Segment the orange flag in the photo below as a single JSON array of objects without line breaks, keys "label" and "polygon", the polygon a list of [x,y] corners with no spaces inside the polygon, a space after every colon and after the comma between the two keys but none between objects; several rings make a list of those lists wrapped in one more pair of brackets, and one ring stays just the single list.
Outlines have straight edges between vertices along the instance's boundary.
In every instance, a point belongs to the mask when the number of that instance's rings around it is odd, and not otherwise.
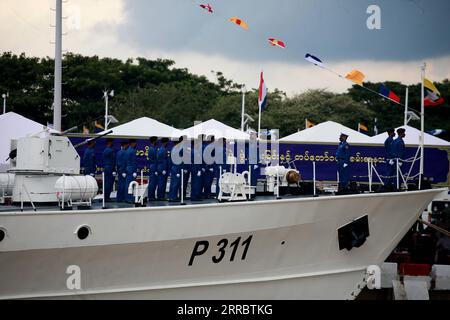
[{"label": "orange flag", "polygon": [[357,70],[354,70],[350,72],[345,78],[357,84],[362,86],[365,78],[366,77],[362,72]]},{"label": "orange flag", "polygon": [[308,129],[314,127],[315,125],[313,122],[308,119],[306,119],[305,124],[306,129]]},{"label": "orange flag", "polygon": [[369,130],[367,126],[361,123],[359,123],[358,126],[358,130],[359,132],[363,131],[368,132]]},{"label": "orange flag", "polygon": [[230,21],[238,25],[247,30],[249,29],[249,28],[248,24],[239,18],[238,17],[234,17],[230,19]]}]

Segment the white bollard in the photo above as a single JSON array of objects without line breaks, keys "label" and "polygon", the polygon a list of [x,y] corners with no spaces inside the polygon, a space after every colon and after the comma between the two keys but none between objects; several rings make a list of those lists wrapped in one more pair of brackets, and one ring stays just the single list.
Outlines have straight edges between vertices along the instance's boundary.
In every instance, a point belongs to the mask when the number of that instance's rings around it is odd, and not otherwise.
[{"label": "white bollard", "polygon": [[434,265],[432,268],[432,275],[435,281],[435,290],[446,290],[446,291],[450,290],[450,266],[446,265]]}]

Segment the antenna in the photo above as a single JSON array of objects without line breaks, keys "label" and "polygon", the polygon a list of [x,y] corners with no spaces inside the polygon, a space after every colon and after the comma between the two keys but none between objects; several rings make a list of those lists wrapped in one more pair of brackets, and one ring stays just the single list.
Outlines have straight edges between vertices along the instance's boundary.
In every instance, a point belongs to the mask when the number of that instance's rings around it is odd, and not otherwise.
[{"label": "antenna", "polygon": [[242,106],[241,123],[241,131],[244,131],[245,129],[245,106],[246,92],[246,88],[245,84],[243,85],[242,86]]},{"label": "antenna", "polygon": [[62,108],[62,6],[63,0],[56,0],[55,14],[56,16],[55,39],[55,59],[54,82],[54,117],[53,121],[54,125],[54,129],[60,132],[62,128],[61,124]]},{"label": "antenna", "polygon": [[105,100],[105,129],[107,132],[110,123],[116,123],[118,122],[117,119],[112,116],[109,115],[109,97],[114,97],[115,93],[114,89],[108,92],[108,90],[105,90],[103,93],[103,97]]},{"label": "antenna", "polygon": [[3,102],[3,114],[7,113],[6,112],[6,101],[8,97],[9,99],[9,92],[5,93],[7,94],[2,94]]}]

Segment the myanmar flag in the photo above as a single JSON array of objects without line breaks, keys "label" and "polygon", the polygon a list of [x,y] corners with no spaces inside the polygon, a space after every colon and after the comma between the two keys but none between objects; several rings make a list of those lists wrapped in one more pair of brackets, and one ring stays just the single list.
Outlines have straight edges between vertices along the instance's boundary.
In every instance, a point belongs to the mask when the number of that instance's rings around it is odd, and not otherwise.
[{"label": "myanmar flag", "polygon": [[445,102],[441,95],[439,91],[431,81],[425,78],[424,82],[425,90],[425,105],[426,107],[433,106],[437,106],[441,105]]}]

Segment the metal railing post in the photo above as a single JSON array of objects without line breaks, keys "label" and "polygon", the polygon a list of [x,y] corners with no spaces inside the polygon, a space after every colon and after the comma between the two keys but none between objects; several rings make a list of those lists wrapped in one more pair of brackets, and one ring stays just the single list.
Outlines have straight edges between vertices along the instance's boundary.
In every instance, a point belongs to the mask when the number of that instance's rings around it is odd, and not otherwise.
[{"label": "metal railing post", "polygon": [[396,162],[397,169],[396,172],[397,188],[398,191],[400,188],[400,182],[399,178],[400,179],[399,175],[400,171],[399,163],[399,159],[397,157]]},{"label": "metal railing post", "polygon": [[185,205],[184,198],[184,169],[181,169],[181,187],[180,191],[181,189],[180,195],[181,201],[181,205]]},{"label": "metal railing post", "polygon": [[249,192],[248,199],[251,199],[252,187],[251,182],[252,176],[251,169],[251,165],[249,165],[249,177],[248,175],[249,183]]},{"label": "metal railing post", "polygon": [[65,179],[66,177],[67,176],[63,175],[63,187],[62,198],[62,202],[61,209],[64,210],[65,208],[65,181],[66,183]]},{"label": "metal railing post", "polygon": [[314,197],[317,196],[316,187],[316,163],[314,160],[313,165],[313,193]]},{"label": "metal railing post", "polygon": [[102,207],[104,209],[106,209],[106,203],[105,194],[106,196],[105,189],[105,171],[103,171],[102,174],[102,194],[103,192]]},{"label": "metal railing post", "polygon": [[[142,168],[141,173],[141,181],[140,190],[141,192],[143,188],[144,182],[144,171]],[[145,189],[144,192],[142,192],[142,194],[140,198],[141,199],[140,202],[142,207],[144,203]]]},{"label": "metal railing post", "polygon": [[369,187],[369,192],[372,193],[372,163],[370,159],[368,162],[368,171]]},{"label": "metal railing post", "polygon": [[280,200],[281,199],[280,194],[280,178],[278,172],[277,173],[277,200]]},{"label": "metal railing post", "polygon": [[23,203],[23,183],[22,183],[20,191],[20,195],[21,207],[21,212],[23,212],[23,206],[24,208]]}]

